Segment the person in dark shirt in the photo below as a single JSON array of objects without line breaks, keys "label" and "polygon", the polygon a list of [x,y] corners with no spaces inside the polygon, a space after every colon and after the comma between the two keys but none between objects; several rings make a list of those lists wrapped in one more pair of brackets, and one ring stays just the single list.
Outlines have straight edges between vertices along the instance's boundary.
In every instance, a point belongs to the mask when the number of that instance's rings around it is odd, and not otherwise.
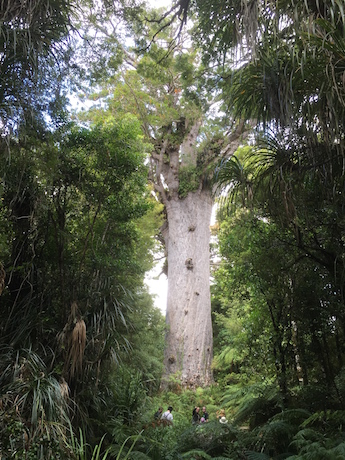
[{"label": "person in dark shirt", "polygon": [[199,407],[195,407],[193,410],[192,417],[192,424],[198,424],[200,421],[200,409]]},{"label": "person in dark shirt", "polygon": [[162,407],[158,407],[160,408],[156,411],[158,412],[155,412],[154,417],[155,420],[159,420],[161,418],[163,409]]}]

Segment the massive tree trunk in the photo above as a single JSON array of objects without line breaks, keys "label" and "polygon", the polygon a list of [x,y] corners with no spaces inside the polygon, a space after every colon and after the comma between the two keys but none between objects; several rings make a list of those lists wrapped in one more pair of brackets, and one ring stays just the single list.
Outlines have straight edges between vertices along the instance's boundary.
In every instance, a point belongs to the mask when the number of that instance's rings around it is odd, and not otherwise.
[{"label": "massive tree trunk", "polygon": [[205,185],[205,175],[202,171],[203,165],[198,163],[197,137],[201,126],[201,120],[195,120],[192,124],[183,118],[175,127],[171,124],[157,145],[153,156],[155,176],[155,187],[165,207],[166,221],[162,229],[167,258],[168,292],[166,320],[167,326],[165,350],[165,370],[162,382],[165,387],[172,375],[179,380],[183,387],[194,387],[209,385],[212,381],[211,363],[212,359],[213,339],[211,318],[209,245],[210,241],[210,222],[212,207],[212,199],[210,187]]},{"label": "massive tree trunk", "polygon": [[178,375],[184,387],[194,387],[208,385],[212,382],[211,362],[213,345],[211,316],[209,247],[210,239],[210,232],[209,228],[212,208],[212,199],[209,190],[201,190],[191,192],[183,199],[175,197],[166,203],[166,211],[168,224],[163,235],[166,243],[168,266],[168,292],[166,321],[167,325],[165,357],[165,378],[173,374]]},{"label": "massive tree trunk", "polygon": [[[213,202],[210,180],[206,171],[208,166],[215,161],[220,152],[206,147],[202,151],[198,151],[198,137],[201,125],[201,119],[192,122],[182,118],[180,122],[173,124],[167,128],[156,145],[155,151],[151,154],[154,185],[165,208],[166,221],[162,229],[166,252],[168,269],[168,291],[166,321],[167,325],[163,385],[167,385],[171,376],[178,380],[183,387],[193,387],[210,385],[213,381],[211,366],[213,355],[213,338],[211,316],[210,281],[210,222]],[[221,141],[221,145],[226,144],[225,154],[230,155],[239,147],[243,127],[240,123],[238,129],[227,138]]]}]

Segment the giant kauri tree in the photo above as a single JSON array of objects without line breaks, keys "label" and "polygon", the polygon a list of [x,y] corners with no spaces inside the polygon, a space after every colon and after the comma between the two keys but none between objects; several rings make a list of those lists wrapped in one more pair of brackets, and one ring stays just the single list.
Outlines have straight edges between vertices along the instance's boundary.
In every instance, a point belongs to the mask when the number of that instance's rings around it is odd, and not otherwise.
[{"label": "giant kauri tree", "polygon": [[215,162],[223,155],[229,155],[241,144],[243,128],[241,123],[234,124],[234,129],[227,131],[206,115],[213,101],[214,94],[207,89],[202,67],[197,52],[178,46],[170,53],[167,38],[164,43],[161,36],[159,44],[151,43],[146,52],[127,60],[134,69],[123,72],[123,81],[116,81],[114,96],[109,104],[110,111],[133,111],[140,117],[145,135],[153,145],[150,160],[150,176],[156,197],[164,204],[165,221],[161,229],[161,238],[164,244],[166,259],[165,271],[168,277],[168,292],[166,322],[166,339],[163,384],[169,382],[169,377],[173,376],[184,386],[192,388],[210,384],[212,380],[211,364],[213,347],[210,292],[210,222],[213,203],[212,176]]}]

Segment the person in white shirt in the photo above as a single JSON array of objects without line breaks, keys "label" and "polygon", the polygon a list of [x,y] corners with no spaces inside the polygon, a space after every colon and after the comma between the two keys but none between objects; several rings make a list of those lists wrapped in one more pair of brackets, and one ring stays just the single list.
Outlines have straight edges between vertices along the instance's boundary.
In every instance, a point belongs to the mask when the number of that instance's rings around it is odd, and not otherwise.
[{"label": "person in white shirt", "polygon": [[167,411],[164,412],[161,417],[161,420],[167,420],[171,425],[173,422],[173,416],[171,412],[172,412],[173,409],[170,405],[167,410]]}]

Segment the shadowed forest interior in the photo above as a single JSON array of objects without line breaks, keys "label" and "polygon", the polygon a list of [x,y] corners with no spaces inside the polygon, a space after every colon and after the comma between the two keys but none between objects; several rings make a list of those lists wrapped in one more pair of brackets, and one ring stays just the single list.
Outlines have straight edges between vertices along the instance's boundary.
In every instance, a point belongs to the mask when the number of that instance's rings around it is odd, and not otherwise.
[{"label": "shadowed forest interior", "polygon": [[[345,12],[343,1],[176,0],[168,7],[155,8],[138,0],[1,0],[0,11],[0,460],[212,460],[342,460],[345,456]],[[163,259],[162,272],[168,281],[166,317],[155,304],[144,279]]]}]

